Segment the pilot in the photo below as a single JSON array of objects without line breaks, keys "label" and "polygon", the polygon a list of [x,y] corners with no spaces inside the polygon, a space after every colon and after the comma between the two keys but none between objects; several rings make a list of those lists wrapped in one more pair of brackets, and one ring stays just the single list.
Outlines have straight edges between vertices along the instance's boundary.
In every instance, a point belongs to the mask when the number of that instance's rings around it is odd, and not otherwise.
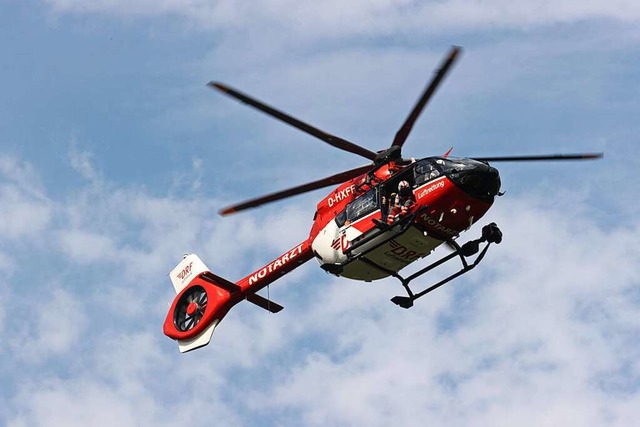
[{"label": "pilot", "polygon": [[402,180],[398,185],[398,193],[393,193],[390,198],[389,202],[390,202],[387,219],[388,224],[392,223],[397,215],[403,216],[407,213],[409,209],[415,202],[414,196],[409,184],[406,180]]}]

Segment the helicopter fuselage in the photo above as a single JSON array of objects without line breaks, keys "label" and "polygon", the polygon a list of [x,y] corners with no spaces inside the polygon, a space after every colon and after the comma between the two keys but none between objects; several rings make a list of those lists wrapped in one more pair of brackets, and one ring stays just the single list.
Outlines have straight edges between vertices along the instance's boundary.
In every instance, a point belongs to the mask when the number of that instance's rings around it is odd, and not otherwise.
[{"label": "helicopter fuselage", "polygon": [[[370,281],[384,278],[399,271],[411,263],[428,255],[443,242],[456,239],[460,233],[469,228],[487,212],[499,190],[500,182],[498,172],[486,163],[469,159],[433,157],[418,160],[406,165],[389,163],[371,173],[353,179],[339,186],[318,204],[314,222],[309,238],[314,255],[323,269],[338,276],[359,280]],[[405,181],[411,190],[409,206],[401,210],[393,207],[399,183]]]}]

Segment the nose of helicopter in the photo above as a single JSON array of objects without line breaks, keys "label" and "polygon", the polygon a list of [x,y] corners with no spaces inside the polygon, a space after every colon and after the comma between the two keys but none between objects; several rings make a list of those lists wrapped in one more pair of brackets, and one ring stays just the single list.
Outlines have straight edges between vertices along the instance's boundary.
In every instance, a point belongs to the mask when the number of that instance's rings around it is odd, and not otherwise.
[{"label": "nose of helicopter", "polygon": [[455,184],[461,189],[468,194],[479,199],[491,202],[495,196],[499,194],[501,183],[499,173],[497,169],[485,163],[476,162],[473,166],[451,173],[450,177]]}]

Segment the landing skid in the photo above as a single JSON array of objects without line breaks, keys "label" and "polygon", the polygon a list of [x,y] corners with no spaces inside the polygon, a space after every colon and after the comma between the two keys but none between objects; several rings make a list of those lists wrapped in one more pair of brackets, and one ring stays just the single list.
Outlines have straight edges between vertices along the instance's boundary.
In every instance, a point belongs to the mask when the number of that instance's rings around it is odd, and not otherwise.
[{"label": "landing skid", "polygon": [[[455,250],[450,254],[429,265],[415,273],[405,278],[394,272],[383,267],[364,257],[360,259],[398,279],[407,292],[408,296],[396,296],[391,299],[392,302],[401,307],[407,309],[413,306],[414,301],[454,279],[466,273],[476,267],[484,257],[491,243],[499,244],[502,240],[502,233],[494,222],[482,227],[482,237],[468,242],[461,246],[453,240],[445,242]],[[418,293],[414,293],[409,286],[410,282],[435,268],[456,257],[460,258],[462,265],[462,269],[442,280]],[[466,258],[476,254],[480,252],[471,264],[467,262]],[[480,244],[486,243],[481,252],[480,250]]]}]

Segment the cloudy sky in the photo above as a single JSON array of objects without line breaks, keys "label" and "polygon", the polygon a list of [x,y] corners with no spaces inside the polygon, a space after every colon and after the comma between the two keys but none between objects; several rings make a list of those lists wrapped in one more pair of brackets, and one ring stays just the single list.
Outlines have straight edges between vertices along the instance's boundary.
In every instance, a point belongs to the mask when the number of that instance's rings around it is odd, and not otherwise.
[{"label": "cloudy sky", "polygon": [[[12,427],[51,426],[389,426],[447,425],[452,426],[631,426],[640,418],[640,248],[640,159],[640,3],[629,0],[556,1],[456,0],[432,1],[168,0],[2,0],[0,6],[0,90],[0,424]],[[604,151],[605,159],[594,162],[499,166],[505,192],[482,222],[497,221],[506,237],[473,272],[404,311],[388,301],[402,289],[393,280],[366,284],[327,276],[312,261],[270,287],[270,296],[286,308],[276,316],[240,303],[221,323],[210,346],[183,356],[160,329],[174,291],[166,275],[186,252],[197,252],[216,273],[235,281],[306,238],[316,202],[326,194],[321,191],[225,219],[215,213],[224,205],[362,165],[363,159],[334,149],[206,88],[210,79],[227,83],[374,151],[387,146],[442,57],[453,43],[465,51],[405,144],[405,155],[419,157],[444,153],[451,147],[460,156]],[[479,228],[462,237],[476,238]]]}]

